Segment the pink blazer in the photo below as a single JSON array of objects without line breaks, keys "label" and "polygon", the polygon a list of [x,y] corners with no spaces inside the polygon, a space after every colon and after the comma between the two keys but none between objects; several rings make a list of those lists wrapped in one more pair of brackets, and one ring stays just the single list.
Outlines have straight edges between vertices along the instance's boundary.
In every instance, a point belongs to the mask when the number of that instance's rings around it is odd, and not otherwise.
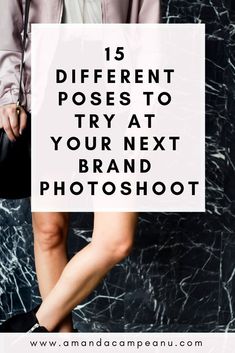
[{"label": "pink blazer", "polygon": [[[22,45],[21,38],[23,27],[24,5],[26,0],[0,0],[0,12],[1,16],[0,25],[0,105],[16,103],[18,97],[19,83],[19,75]],[[102,0],[103,23],[157,23],[160,19],[160,0]],[[60,23],[63,10],[63,0],[31,0],[29,19],[29,23]],[[30,32],[29,39],[25,56],[25,65],[23,83],[23,88],[24,96],[23,103],[29,111],[31,104],[31,78],[30,55]]]}]

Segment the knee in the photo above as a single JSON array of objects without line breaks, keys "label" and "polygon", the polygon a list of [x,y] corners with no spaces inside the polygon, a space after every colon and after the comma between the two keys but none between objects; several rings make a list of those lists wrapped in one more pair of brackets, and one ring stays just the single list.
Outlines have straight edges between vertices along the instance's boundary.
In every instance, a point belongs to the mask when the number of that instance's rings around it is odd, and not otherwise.
[{"label": "knee", "polygon": [[112,267],[123,260],[128,256],[129,256],[132,250],[133,246],[133,238],[132,234],[122,234],[122,236],[121,237],[117,237],[113,234],[109,234],[109,236],[105,237],[106,241],[107,242],[100,244],[102,243],[98,241],[92,242],[93,247],[95,252],[100,254],[103,258],[106,263]]},{"label": "knee", "polygon": [[131,252],[133,247],[133,241],[129,239],[130,240],[125,240],[121,242],[111,249],[110,254],[114,261],[114,265],[115,264],[120,262],[130,255]]},{"label": "knee", "polygon": [[38,245],[42,251],[50,251],[55,249],[59,247],[60,246],[64,246],[67,230],[67,228],[61,225],[54,222],[46,222],[37,225],[34,230],[35,230],[35,241]]}]

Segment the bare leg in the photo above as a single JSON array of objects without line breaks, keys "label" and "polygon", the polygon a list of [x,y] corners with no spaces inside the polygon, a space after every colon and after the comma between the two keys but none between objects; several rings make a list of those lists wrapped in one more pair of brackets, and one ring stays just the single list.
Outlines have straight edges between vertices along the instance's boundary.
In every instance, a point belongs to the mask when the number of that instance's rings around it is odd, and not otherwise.
[{"label": "bare leg", "polygon": [[70,313],[72,309],[88,296],[101,280],[114,265],[124,259],[129,253],[132,247],[137,220],[137,213],[95,213],[94,228],[92,242],[88,245],[72,258],[65,268],[59,280],[54,288],[46,298],[38,311],[37,316],[39,323],[51,331]]},{"label": "bare leg", "polygon": [[[43,300],[48,296],[60,277],[62,272],[68,261],[67,256],[67,243],[68,221],[68,213],[60,213],[52,212],[50,213],[33,213],[32,215],[34,234],[34,241],[35,261],[36,269],[40,292]],[[72,321],[71,316],[66,317],[59,327],[57,329],[61,332],[72,332]]]}]

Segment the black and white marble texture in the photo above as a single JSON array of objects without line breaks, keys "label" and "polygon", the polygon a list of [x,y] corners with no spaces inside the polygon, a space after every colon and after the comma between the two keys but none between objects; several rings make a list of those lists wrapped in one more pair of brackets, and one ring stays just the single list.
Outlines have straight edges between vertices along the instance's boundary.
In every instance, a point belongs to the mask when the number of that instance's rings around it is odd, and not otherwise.
[{"label": "black and white marble texture", "polygon": [[[172,23],[206,23],[206,154],[206,213],[141,213],[134,251],[127,259],[114,268],[93,294],[73,311],[75,326],[81,331],[107,332],[112,331],[141,332],[180,332],[193,331],[198,332],[235,331],[235,148],[235,0],[163,0],[162,11],[163,22]],[[30,309],[40,302],[34,266],[30,206],[29,199],[23,200],[0,200],[0,322],[14,314]],[[92,226],[92,214],[72,214],[68,248],[70,257],[90,241]]]}]

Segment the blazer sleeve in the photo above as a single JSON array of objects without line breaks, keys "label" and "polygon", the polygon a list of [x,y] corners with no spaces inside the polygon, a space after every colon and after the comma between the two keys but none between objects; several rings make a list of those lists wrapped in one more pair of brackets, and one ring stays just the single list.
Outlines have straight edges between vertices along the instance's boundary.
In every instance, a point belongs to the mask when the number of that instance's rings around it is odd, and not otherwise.
[{"label": "blazer sleeve", "polygon": [[[139,1],[139,0],[137,2],[139,6],[138,13],[138,23],[159,23],[160,21],[160,0],[143,0]],[[136,2],[134,0],[133,3],[135,3]],[[134,15],[135,17],[135,12]]]},{"label": "blazer sleeve", "polygon": [[1,15],[0,28],[0,106],[3,105],[17,102],[19,91],[19,84],[20,68],[22,48],[22,40],[21,36],[23,29],[23,21],[22,0],[0,0],[0,11]]},{"label": "blazer sleeve", "polygon": [[103,0],[102,2],[103,22],[108,23],[160,23],[160,0]]}]

